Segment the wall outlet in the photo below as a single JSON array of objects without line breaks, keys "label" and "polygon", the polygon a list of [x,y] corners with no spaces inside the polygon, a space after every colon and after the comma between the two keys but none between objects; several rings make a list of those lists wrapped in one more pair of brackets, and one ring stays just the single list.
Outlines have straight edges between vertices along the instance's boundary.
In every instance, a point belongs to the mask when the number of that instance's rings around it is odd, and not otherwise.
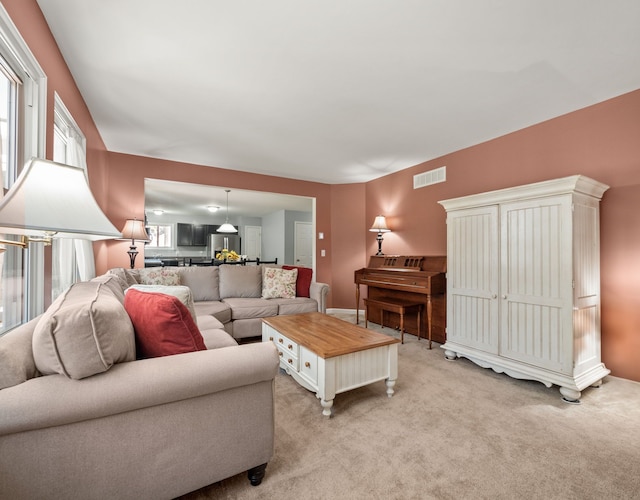
[{"label": "wall outlet", "polygon": [[325,249],[321,249],[321,257],[325,257],[326,256],[326,252]]}]

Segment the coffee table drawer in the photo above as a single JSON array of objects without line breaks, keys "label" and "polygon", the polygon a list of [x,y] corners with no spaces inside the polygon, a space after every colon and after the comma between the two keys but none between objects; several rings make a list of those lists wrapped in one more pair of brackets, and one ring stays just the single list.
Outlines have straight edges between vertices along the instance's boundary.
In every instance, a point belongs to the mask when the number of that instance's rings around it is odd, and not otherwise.
[{"label": "coffee table drawer", "polygon": [[317,386],[318,378],[318,356],[302,346],[300,352],[300,373],[308,379],[312,383]]},{"label": "coffee table drawer", "polygon": [[298,344],[292,341],[280,333],[276,334],[275,342],[277,347],[284,352],[290,353],[294,356],[298,357],[299,348]]},{"label": "coffee table drawer", "polygon": [[289,352],[285,351],[279,349],[280,353],[279,351],[281,361],[281,365],[285,368],[289,368],[297,371],[299,370],[298,357]]}]

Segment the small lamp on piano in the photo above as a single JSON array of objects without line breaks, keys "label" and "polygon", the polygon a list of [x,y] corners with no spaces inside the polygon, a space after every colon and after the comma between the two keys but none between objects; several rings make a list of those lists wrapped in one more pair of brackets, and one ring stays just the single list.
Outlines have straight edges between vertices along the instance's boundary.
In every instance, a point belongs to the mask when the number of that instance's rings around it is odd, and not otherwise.
[{"label": "small lamp on piano", "polygon": [[8,235],[19,235],[20,239],[0,239],[0,244],[17,246],[26,249],[32,241],[50,245],[53,238],[62,238],[85,239],[93,241],[106,239],[121,238],[120,234],[99,207],[89,187],[84,169],[39,158],[32,158],[25,166],[13,185],[0,202],[0,233]]},{"label": "small lamp on piano", "polygon": [[144,242],[151,241],[145,229],[143,220],[133,219],[127,219],[124,227],[122,230],[122,239],[131,239],[131,244],[128,252],[130,260],[130,268],[134,269],[136,257],[138,253],[135,240]]},{"label": "small lamp on piano", "polygon": [[386,232],[390,232],[390,230],[387,226],[386,220],[384,216],[380,215],[375,218],[373,225],[369,230],[372,232],[377,232],[378,252],[375,254],[379,256],[384,255],[381,248],[382,246],[383,237],[382,234]]}]

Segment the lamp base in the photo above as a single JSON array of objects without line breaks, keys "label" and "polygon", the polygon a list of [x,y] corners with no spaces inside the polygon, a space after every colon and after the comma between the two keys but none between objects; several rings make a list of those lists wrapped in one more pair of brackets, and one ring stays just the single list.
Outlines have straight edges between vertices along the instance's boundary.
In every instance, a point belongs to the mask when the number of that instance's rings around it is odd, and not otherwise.
[{"label": "lamp base", "polygon": [[139,252],[137,252],[136,247],[137,246],[131,245],[129,251],[127,252],[129,256],[130,260],[130,269],[134,269],[136,257]]},{"label": "lamp base", "polygon": [[384,255],[381,249],[383,239],[382,232],[378,232],[377,237],[378,247],[378,251],[376,254],[376,256],[382,256]]}]

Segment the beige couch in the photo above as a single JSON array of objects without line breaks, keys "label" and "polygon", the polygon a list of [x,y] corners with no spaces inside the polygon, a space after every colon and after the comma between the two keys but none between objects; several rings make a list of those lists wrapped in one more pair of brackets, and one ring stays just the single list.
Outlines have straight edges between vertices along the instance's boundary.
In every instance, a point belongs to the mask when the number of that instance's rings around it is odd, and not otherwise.
[{"label": "beige couch", "polygon": [[194,306],[200,328],[213,330],[222,328],[235,339],[241,339],[261,336],[262,318],[271,316],[297,314],[311,312],[326,312],[326,302],[329,288],[327,284],[310,281],[308,292],[309,297],[297,296],[290,298],[262,298],[265,293],[265,272],[269,269],[282,269],[282,266],[264,264],[256,266],[246,265],[199,266],[152,268],[131,270],[120,268],[109,270],[126,281],[130,285],[143,284],[152,285],[184,285],[190,288],[193,294]]},{"label": "beige couch", "polygon": [[134,331],[124,306],[124,281],[114,276],[103,276],[91,281],[74,285],[41,316],[0,337],[0,498],[156,499],[173,498],[247,470],[253,485],[259,484],[274,450],[274,379],[278,369],[278,353],[272,343],[255,343],[239,346],[226,331],[203,324],[201,330],[207,350],[136,361]]}]

